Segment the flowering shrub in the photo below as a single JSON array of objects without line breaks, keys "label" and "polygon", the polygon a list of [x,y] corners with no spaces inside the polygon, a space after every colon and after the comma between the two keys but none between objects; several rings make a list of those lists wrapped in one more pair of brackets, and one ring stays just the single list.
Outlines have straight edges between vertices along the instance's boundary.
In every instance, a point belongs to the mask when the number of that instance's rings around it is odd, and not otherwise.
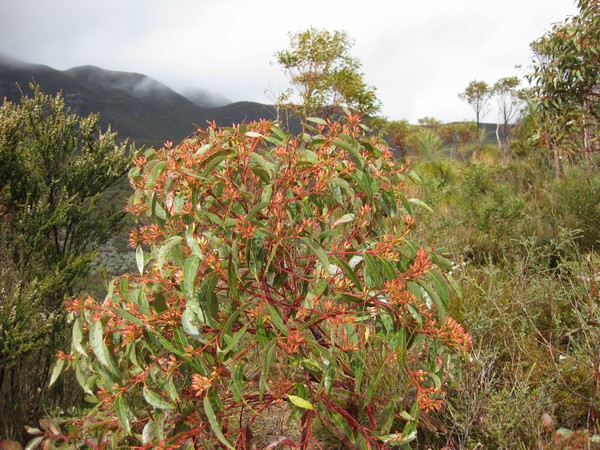
[{"label": "flowering shrub", "polygon": [[[420,411],[441,407],[447,373],[455,368],[455,360],[469,349],[470,337],[459,324],[445,314],[448,297],[448,279],[440,268],[446,261],[424,248],[417,248],[408,239],[412,226],[411,208],[420,201],[402,196],[404,178],[411,175],[406,166],[398,166],[385,144],[366,136],[356,117],[349,117],[344,124],[314,119],[301,136],[290,136],[267,121],[223,129],[212,127],[176,146],[148,150],[136,160],[129,177],[135,190],[127,208],[146,224],[131,233],[131,244],[136,247],[139,272],[115,278],[103,303],[84,297],[73,299],[68,306],[74,323],[71,354],[61,354],[53,379],[67,361],[95,406],[88,416],[79,418],[63,440],[85,442],[93,448],[124,445],[145,448],[252,448],[259,441],[267,448],[283,445],[312,449],[319,446],[316,430],[326,431],[347,448],[382,448],[414,439]],[[257,422],[285,416],[291,431],[284,436],[257,432]],[[398,375],[393,389],[382,390],[382,373],[392,367]],[[384,355],[379,368],[368,364],[373,353]]]}]

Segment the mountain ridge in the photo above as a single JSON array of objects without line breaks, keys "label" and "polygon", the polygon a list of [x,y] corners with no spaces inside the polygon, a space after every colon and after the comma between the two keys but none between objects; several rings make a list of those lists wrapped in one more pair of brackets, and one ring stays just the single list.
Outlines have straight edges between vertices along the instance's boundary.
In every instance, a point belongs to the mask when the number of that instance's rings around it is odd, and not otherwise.
[{"label": "mountain ridge", "polygon": [[44,93],[53,95],[62,91],[66,103],[76,114],[85,115],[99,112],[102,129],[109,127],[118,132],[121,139],[129,138],[139,145],[161,146],[166,140],[179,142],[192,134],[198,127],[214,121],[219,126],[229,126],[236,123],[275,118],[274,106],[252,102],[237,102],[217,107],[202,107],[160,82],[144,74],[109,70],[90,65],[78,66],[63,71],[45,65],[29,63],[0,53],[0,98],[19,103],[23,94],[30,94],[29,83],[38,84]]}]

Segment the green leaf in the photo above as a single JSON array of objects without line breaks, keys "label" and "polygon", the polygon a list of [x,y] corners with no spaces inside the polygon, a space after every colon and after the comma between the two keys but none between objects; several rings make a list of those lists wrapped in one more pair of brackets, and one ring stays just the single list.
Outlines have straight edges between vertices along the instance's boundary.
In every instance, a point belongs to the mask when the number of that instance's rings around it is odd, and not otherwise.
[{"label": "green leaf", "polygon": [[422,184],[422,182],[418,174],[415,172],[411,170],[407,172],[408,177],[416,184],[418,185]]},{"label": "green leaf", "polygon": [[324,119],[317,117],[307,117],[306,120],[310,122],[315,123],[319,125],[323,125],[326,126],[327,124],[327,123]]},{"label": "green leaf", "polygon": [[194,292],[195,282],[200,262],[200,258],[195,254],[191,254],[186,260],[184,265],[183,278],[183,289],[185,297],[188,302],[194,297]]},{"label": "green leaf", "polygon": [[65,364],[65,360],[63,359],[58,359],[56,363],[52,372],[51,378],[49,383],[49,387],[51,387],[55,382],[61,373]]},{"label": "green leaf", "polygon": [[233,371],[232,382],[231,387],[234,399],[237,403],[241,403],[243,399],[243,390],[242,386],[243,382],[243,363],[238,362],[235,367]]},{"label": "green leaf", "polygon": [[147,180],[146,185],[148,188],[152,188],[155,184],[158,177],[162,172],[167,165],[167,161],[160,161],[156,164],[155,164]]},{"label": "green leaf", "polygon": [[253,138],[263,138],[265,137],[261,134],[257,132],[251,131],[249,131],[245,133],[245,136]]},{"label": "green leaf", "polygon": [[145,324],[142,321],[127,311],[121,308],[115,307],[114,310],[121,316],[125,319],[132,323],[133,323],[139,326],[143,326]]},{"label": "green leaf", "polygon": [[235,151],[228,149],[223,149],[225,150],[220,150],[212,154],[203,161],[199,168],[205,167],[201,176],[205,177],[224,160],[227,156],[232,155]]},{"label": "green leaf", "polygon": [[195,321],[197,317],[195,313],[193,308],[188,306],[183,313],[181,317],[182,321],[182,325],[185,332],[193,338],[202,339],[205,337],[194,324],[193,321]]},{"label": "green leaf", "polygon": [[103,329],[101,320],[96,320],[92,322],[90,327],[89,338],[90,345],[93,351],[100,363],[106,367],[109,367],[109,363],[107,355],[108,350],[104,343],[103,338]]},{"label": "green leaf", "polygon": [[77,318],[73,325],[72,337],[73,335],[72,343],[75,350],[83,356],[86,357],[88,356],[84,349],[82,345],[82,338],[83,340],[82,331],[82,324],[80,318]]},{"label": "green leaf", "polygon": [[254,152],[250,154],[250,156],[252,160],[266,171],[269,177],[269,179],[272,177],[274,170],[275,167],[273,163],[269,162],[261,155],[258,153]]},{"label": "green leaf", "polygon": [[452,275],[446,274],[446,277],[450,285],[453,289],[458,297],[459,301],[463,299],[462,290],[460,286],[456,280],[454,279]]},{"label": "green leaf", "polygon": [[155,310],[159,315],[167,310],[167,305],[165,296],[163,293],[159,293],[155,295],[152,303]]},{"label": "green leaf", "polygon": [[269,311],[269,317],[273,323],[283,334],[285,336],[289,335],[289,330],[285,325],[281,316],[278,311],[274,306],[269,303],[266,303],[267,307]]},{"label": "green leaf", "polygon": [[177,408],[170,403],[166,401],[158,394],[152,391],[145,386],[143,389],[143,396],[147,403],[156,408],[166,410],[174,410]]},{"label": "green leaf", "polygon": [[185,352],[189,344],[188,340],[183,331],[182,328],[178,327],[175,330],[174,334],[174,338],[175,342],[176,343],[178,348],[181,352]]},{"label": "green leaf", "polygon": [[184,239],[180,236],[173,236],[167,240],[158,250],[157,264],[159,268],[163,269],[162,268],[173,247],[178,244]]},{"label": "green leaf", "polygon": [[46,436],[38,436],[30,441],[26,446],[24,450],[31,450],[35,449],[41,444],[45,437]]},{"label": "green leaf", "polygon": [[344,215],[335,221],[331,227],[334,228],[339,225],[342,224],[350,222],[354,220],[355,216],[354,214],[344,214]]},{"label": "green leaf", "polygon": [[185,354],[183,350],[179,350],[169,339],[165,338],[162,334],[155,330],[150,331],[159,341],[162,346],[166,348],[169,352],[182,356],[186,355]]},{"label": "green leaf", "polygon": [[131,434],[131,431],[129,419],[129,412],[128,408],[125,403],[122,395],[118,395],[115,399],[114,404],[116,413],[119,420],[121,424],[127,433],[127,434]]},{"label": "green leaf", "polygon": [[287,396],[291,403],[303,409],[312,410],[314,410],[314,406],[308,401],[300,397],[294,395],[290,395],[288,394]]},{"label": "green leaf", "polygon": [[248,322],[231,337],[227,342],[227,347],[222,351],[221,356],[222,359],[232,350],[234,349],[239,341],[245,334],[247,330],[251,324],[251,322]]},{"label": "green leaf", "polygon": [[144,252],[141,246],[138,246],[136,250],[136,261],[138,270],[141,276],[143,272],[145,264]]},{"label": "green leaf", "polygon": [[407,435],[403,432],[404,433],[396,433],[380,436],[377,438],[385,443],[401,445],[399,444],[407,444],[412,441],[414,441],[417,437],[417,432],[413,431]]},{"label": "green leaf", "polygon": [[427,205],[426,203],[419,199],[415,198],[412,198],[407,201],[413,204],[421,207],[429,211],[429,212],[433,212],[432,208]]},{"label": "green leaf", "polygon": [[[430,284],[420,280],[419,285],[423,288],[435,305],[441,323],[444,324],[446,317],[446,307],[443,301],[438,294],[438,293]],[[424,299],[427,298],[422,294],[420,297]]]},{"label": "green leaf", "polygon": [[187,227],[185,235],[187,244],[194,255],[203,260],[204,256],[199,246],[198,242],[194,236],[194,226],[191,225]]},{"label": "green leaf", "polygon": [[262,401],[263,394],[268,387],[268,375],[271,365],[277,340],[275,339],[268,342],[263,351],[262,368],[259,381],[259,399]]},{"label": "green leaf", "polygon": [[302,237],[301,241],[305,243],[308,248],[315,254],[321,263],[323,267],[323,269],[330,273],[330,263],[327,255],[319,245],[319,244],[308,238]]},{"label": "green leaf", "polygon": [[334,144],[339,147],[348,152],[353,158],[357,168],[362,172],[364,164],[364,159],[357,148],[355,146],[353,142],[352,143],[342,139],[337,138],[333,140]]},{"label": "green leaf", "polygon": [[354,285],[358,292],[362,291],[362,284],[354,271],[346,261],[341,258],[337,257],[335,257],[336,261],[342,266],[345,272],[347,277],[351,280]]},{"label": "green leaf", "polygon": [[449,293],[448,286],[446,280],[439,272],[430,270],[427,273],[428,278],[442,301],[445,308],[447,308],[449,304]]},{"label": "green leaf", "polygon": [[236,450],[227,440],[223,434],[222,430],[218,422],[211,402],[208,395],[204,396],[204,409],[209,421],[211,427],[216,436],[219,440],[224,445],[231,450]]},{"label": "green leaf", "polygon": [[378,263],[378,258],[365,252],[364,257],[365,264],[364,273],[364,277],[366,285],[370,288],[380,287],[383,286],[383,280],[380,273]]}]

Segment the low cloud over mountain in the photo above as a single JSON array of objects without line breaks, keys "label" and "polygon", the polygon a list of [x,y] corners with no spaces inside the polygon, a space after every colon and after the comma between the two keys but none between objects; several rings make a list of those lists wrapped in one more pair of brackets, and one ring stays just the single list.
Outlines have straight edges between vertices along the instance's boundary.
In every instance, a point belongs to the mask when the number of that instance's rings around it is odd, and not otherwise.
[{"label": "low cloud over mountain", "polygon": [[214,121],[221,126],[228,126],[235,123],[274,118],[275,114],[273,106],[250,102],[230,103],[226,98],[203,89],[188,90],[185,97],[156,80],[142,74],[107,70],[93,66],[81,66],[62,71],[47,66],[28,63],[0,53],[0,97],[16,102],[20,101],[22,94],[30,94],[29,83],[39,84],[43,92],[51,94],[62,91],[68,105],[78,114],[85,115],[94,112],[100,113],[102,126],[106,128],[110,124],[113,130],[118,131],[121,138],[129,137],[139,144],[159,146],[167,140],[178,142],[193,133],[198,126],[203,126],[209,121]]}]

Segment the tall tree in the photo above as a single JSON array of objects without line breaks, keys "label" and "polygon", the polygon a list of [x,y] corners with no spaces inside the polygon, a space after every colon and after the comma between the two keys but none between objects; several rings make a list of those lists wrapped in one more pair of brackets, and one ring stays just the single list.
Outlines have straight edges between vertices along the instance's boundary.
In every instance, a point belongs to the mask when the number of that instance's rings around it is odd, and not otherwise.
[{"label": "tall tree", "polygon": [[538,115],[538,138],[554,159],[554,168],[556,175],[560,175],[562,162],[567,153],[599,151],[600,147],[600,135],[599,131],[600,107],[600,6],[597,0],[578,0],[579,14],[553,26],[553,29],[531,44],[535,57],[529,78],[533,83],[533,106]]},{"label": "tall tree", "polygon": [[481,149],[480,128],[481,119],[487,114],[489,104],[492,94],[490,86],[486,82],[482,81],[472,80],[465,90],[459,94],[459,98],[465,101],[471,105],[475,113],[476,117],[477,136],[475,154],[475,160],[479,162]]},{"label": "tall tree", "polygon": [[299,97],[300,104],[296,112],[304,117],[313,116],[329,117],[342,106],[368,117],[376,114],[381,107],[374,88],[365,84],[360,62],[349,53],[353,43],[345,31],[330,31],[311,28],[307,30],[290,35],[290,48],[276,53],[277,62],[289,77],[293,89],[281,97],[286,102],[295,95]]},{"label": "tall tree", "polygon": [[26,421],[34,421],[48,405],[47,386],[50,368],[56,350],[66,338],[66,327],[63,304],[74,288],[89,273],[97,246],[118,228],[123,215],[121,205],[98,207],[103,192],[125,174],[129,166],[126,145],[115,142],[115,133],[100,131],[98,114],[83,118],[73,113],[66,107],[62,96],[46,96],[36,87],[32,98],[24,97],[20,105],[5,101],[0,110],[0,409],[0,436],[18,438]]},{"label": "tall tree", "polygon": [[[492,92],[497,99],[500,121],[497,126],[496,133],[501,153],[501,162],[503,166],[507,165],[510,159],[510,145],[512,128],[512,124],[519,113],[523,104],[523,95],[519,89],[520,81],[518,77],[506,77],[498,80],[492,88]],[[502,135],[499,131],[502,125]]]}]

